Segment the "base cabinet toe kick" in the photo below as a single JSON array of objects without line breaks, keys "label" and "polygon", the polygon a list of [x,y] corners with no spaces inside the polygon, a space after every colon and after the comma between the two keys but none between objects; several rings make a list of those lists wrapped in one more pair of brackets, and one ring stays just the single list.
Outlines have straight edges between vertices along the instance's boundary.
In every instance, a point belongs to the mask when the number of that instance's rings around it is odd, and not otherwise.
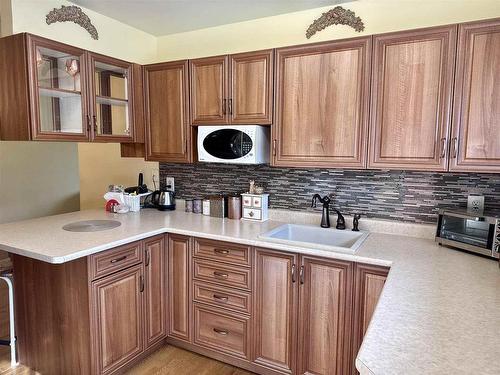
[{"label": "base cabinet toe kick", "polygon": [[259,374],[357,374],[354,361],[375,308],[389,270],[383,267],[211,240],[166,233],[61,264],[52,264],[13,254],[16,314],[20,363],[42,374],[122,374],[164,344],[171,344]]}]

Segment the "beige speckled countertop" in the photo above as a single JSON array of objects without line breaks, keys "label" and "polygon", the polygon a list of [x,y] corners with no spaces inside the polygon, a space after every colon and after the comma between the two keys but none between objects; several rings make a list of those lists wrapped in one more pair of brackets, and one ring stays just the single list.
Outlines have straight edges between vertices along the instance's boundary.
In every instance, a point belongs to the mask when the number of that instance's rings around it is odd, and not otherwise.
[{"label": "beige speckled countertop", "polygon": [[[90,210],[0,225],[0,249],[53,263],[61,263],[157,234],[168,232],[229,241],[270,248],[388,266],[391,270],[355,364],[362,374],[500,374],[500,270],[496,261],[437,246],[432,240],[395,235],[372,233],[355,254],[315,250],[311,248],[289,246],[261,240],[257,236],[283,223],[275,221],[256,223],[219,219],[177,211],[168,213],[150,210],[122,215],[105,213],[101,210]],[[122,221],[122,226],[111,230],[91,233],[75,233],[62,230],[62,226],[73,221],[110,218]]]}]

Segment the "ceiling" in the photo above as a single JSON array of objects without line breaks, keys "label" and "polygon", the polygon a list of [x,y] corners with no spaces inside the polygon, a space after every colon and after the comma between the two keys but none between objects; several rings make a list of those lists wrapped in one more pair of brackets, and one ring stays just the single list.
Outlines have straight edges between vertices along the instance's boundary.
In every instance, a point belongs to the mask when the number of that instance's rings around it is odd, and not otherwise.
[{"label": "ceiling", "polygon": [[122,22],[156,36],[160,36],[249,20],[325,6],[334,5],[353,0],[71,0],[71,2]]}]

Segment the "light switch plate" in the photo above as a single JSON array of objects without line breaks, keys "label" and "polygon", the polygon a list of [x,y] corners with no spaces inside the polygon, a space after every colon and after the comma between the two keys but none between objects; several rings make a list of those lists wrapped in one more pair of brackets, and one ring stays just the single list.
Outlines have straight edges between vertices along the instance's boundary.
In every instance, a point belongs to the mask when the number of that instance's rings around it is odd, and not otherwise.
[{"label": "light switch plate", "polygon": [[484,196],[476,195],[469,195],[468,198],[467,207],[468,211],[470,211],[476,213],[482,213],[484,210]]}]

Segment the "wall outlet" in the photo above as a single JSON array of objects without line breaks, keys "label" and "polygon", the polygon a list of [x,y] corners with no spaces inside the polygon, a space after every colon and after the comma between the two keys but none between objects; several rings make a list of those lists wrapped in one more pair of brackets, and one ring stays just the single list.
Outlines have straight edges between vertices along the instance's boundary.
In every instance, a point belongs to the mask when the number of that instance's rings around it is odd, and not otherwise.
[{"label": "wall outlet", "polygon": [[174,177],[170,177],[168,175],[165,179],[165,183],[168,189],[172,191],[175,191],[175,184]]},{"label": "wall outlet", "polygon": [[470,211],[477,213],[482,213],[484,210],[484,196],[476,195],[469,195],[468,198],[467,205],[467,209]]}]

